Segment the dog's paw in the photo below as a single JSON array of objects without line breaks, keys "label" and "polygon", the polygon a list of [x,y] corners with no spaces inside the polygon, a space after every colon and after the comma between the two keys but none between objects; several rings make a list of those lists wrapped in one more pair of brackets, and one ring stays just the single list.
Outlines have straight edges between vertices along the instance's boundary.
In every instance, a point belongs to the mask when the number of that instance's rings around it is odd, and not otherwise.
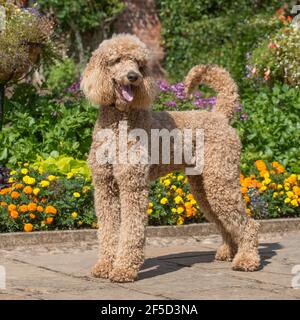
[{"label": "dog's paw", "polygon": [[91,272],[92,276],[96,277],[97,278],[109,278],[109,275],[112,269],[112,263],[110,260],[106,260],[102,259],[104,260],[99,260],[96,264],[92,269]]},{"label": "dog's paw", "polygon": [[226,245],[225,243],[218,247],[215,257],[215,260],[222,261],[232,261],[235,255],[237,250],[236,249],[231,247],[227,244]]},{"label": "dog's paw", "polygon": [[133,281],[137,280],[138,272],[133,270],[121,268],[116,267],[111,271],[109,275],[109,279],[113,282],[123,283],[128,282],[135,282]]},{"label": "dog's paw", "polygon": [[233,260],[232,265],[233,270],[242,271],[255,271],[259,269],[260,265],[260,258],[257,252],[255,251],[251,251],[253,252],[239,252],[235,257]]}]

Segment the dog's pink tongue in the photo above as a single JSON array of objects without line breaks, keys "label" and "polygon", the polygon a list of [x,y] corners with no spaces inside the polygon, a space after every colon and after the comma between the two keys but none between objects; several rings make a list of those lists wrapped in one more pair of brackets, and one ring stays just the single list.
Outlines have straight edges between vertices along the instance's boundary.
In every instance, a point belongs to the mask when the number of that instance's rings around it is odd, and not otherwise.
[{"label": "dog's pink tongue", "polygon": [[123,98],[127,101],[130,102],[133,100],[133,92],[130,85],[126,86],[122,86],[122,90],[121,90]]}]

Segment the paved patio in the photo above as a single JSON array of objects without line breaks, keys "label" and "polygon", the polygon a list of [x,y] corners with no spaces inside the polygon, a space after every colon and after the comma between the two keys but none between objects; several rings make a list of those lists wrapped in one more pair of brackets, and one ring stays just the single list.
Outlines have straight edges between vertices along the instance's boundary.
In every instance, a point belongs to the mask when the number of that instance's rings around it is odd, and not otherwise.
[{"label": "paved patio", "polygon": [[261,240],[260,250],[263,263],[262,269],[258,272],[248,273],[232,271],[230,267],[230,263],[214,261],[214,253],[220,241],[219,236],[211,236],[204,238],[191,237],[178,239],[170,238],[155,238],[148,241],[146,251],[147,259],[140,275],[140,280],[134,283],[126,284],[113,284],[106,280],[92,278],[89,274],[90,269],[96,260],[97,250],[95,243],[84,242],[37,246],[18,247],[14,249],[0,249],[0,264],[6,268],[6,290],[0,290],[0,299],[300,299],[300,289],[292,289],[292,268],[296,265],[300,265],[300,233],[288,233],[283,235],[265,235]]}]

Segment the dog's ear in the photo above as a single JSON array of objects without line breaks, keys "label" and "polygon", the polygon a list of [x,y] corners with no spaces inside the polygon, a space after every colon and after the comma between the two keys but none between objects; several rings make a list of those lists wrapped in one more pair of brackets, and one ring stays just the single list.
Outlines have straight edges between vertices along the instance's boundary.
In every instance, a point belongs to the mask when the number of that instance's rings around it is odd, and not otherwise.
[{"label": "dog's ear", "polygon": [[81,89],[84,93],[87,99],[93,103],[99,105],[107,106],[114,103],[114,96],[113,83],[111,78],[107,66],[107,58],[101,48],[100,48],[94,52],[83,73],[81,84]]}]

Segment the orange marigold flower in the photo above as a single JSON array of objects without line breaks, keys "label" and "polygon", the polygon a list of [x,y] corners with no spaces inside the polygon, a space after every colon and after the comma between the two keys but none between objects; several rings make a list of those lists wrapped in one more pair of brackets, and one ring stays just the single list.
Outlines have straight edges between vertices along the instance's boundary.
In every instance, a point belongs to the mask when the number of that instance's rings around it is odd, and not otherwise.
[{"label": "orange marigold flower", "polygon": [[186,209],[191,209],[192,208],[192,204],[189,202],[187,202],[184,204]]},{"label": "orange marigold flower", "polygon": [[189,194],[185,197],[189,200],[193,200],[194,198],[192,194]]},{"label": "orange marigold flower", "polygon": [[33,229],[33,225],[31,223],[28,223],[24,224],[24,231],[27,232],[31,232]]},{"label": "orange marigold flower", "polygon": [[43,210],[44,210],[42,206],[37,206],[37,211],[39,212],[43,212]]},{"label": "orange marigold flower", "polygon": [[16,205],[12,204],[11,204],[8,206],[8,210],[11,211],[17,210],[16,209]]},{"label": "orange marigold flower", "polygon": [[242,187],[241,190],[242,194],[246,194],[248,192],[248,188],[246,187]]},{"label": "orange marigold flower", "polygon": [[51,224],[53,222],[53,218],[52,217],[48,217],[46,220],[47,225],[48,224]]},{"label": "orange marigold flower", "polygon": [[13,219],[17,219],[19,215],[19,213],[18,212],[14,210],[15,211],[11,211],[10,214],[10,215]]},{"label": "orange marigold flower", "polygon": [[38,206],[34,203],[29,203],[28,206],[28,210],[31,211],[36,211],[37,207]]},{"label": "orange marigold flower", "polygon": [[191,217],[193,215],[193,211],[191,209],[187,209],[186,211],[186,215],[187,217]]},{"label": "orange marigold flower", "polygon": [[20,193],[15,191],[13,191],[10,196],[11,196],[12,199],[16,199],[20,197]]},{"label": "orange marigold flower", "polygon": [[12,189],[10,188],[5,188],[0,191],[0,195],[5,195],[10,193]]},{"label": "orange marigold flower", "polygon": [[21,184],[15,184],[15,186],[14,186],[16,190],[22,189],[23,187],[23,185]]},{"label": "orange marigold flower", "polygon": [[55,214],[53,215],[57,214],[57,211],[55,207],[51,206],[47,206],[45,210],[46,214]]},{"label": "orange marigold flower", "polygon": [[267,171],[267,168],[263,160],[258,160],[256,161],[255,162],[256,168],[260,171]]},{"label": "orange marigold flower", "polygon": [[29,212],[28,211],[28,206],[26,205],[21,205],[19,208],[19,210],[23,213]]},{"label": "orange marigold flower", "polygon": [[32,194],[33,190],[32,187],[28,186],[26,186],[23,190],[24,193],[29,195]]},{"label": "orange marigold flower", "polygon": [[0,206],[4,207],[8,205],[7,204],[6,202],[2,202],[1,201]]},{"label": "orange marigold flower", "polygon": [[28,216],[32,219],[35,219],[36,215],[35,217],[35,214],[32,213]]}]

